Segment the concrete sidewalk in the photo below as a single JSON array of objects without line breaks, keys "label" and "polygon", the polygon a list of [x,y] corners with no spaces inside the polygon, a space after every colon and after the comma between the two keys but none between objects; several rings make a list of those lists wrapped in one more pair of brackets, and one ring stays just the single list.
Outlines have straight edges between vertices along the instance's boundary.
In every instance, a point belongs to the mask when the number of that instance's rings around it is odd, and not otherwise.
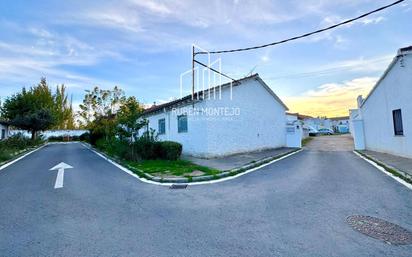
[{"label": "concrete sidewalk", "polygon": [[206,159],[190,156],[182,156],[182,159],[190,161],[196,164],[208,167],[217,169],[221,171],[225,171],[230,170],[241,167],[247,164],[267,158],[282,155],[297,149],[295,148],[288,148],[284,147],[282,148],[272,149],[260,151],[252,152],[237,154],[232,155],[223,157]]},{"label": "concrete sidewalk", "polygon": [[368,150],[367,150],[362,151],[362,152],[374,159],[383,163],[387,165],[405,173],[412,177],[412,159],[393,155],[390,154],[377,152]]}]

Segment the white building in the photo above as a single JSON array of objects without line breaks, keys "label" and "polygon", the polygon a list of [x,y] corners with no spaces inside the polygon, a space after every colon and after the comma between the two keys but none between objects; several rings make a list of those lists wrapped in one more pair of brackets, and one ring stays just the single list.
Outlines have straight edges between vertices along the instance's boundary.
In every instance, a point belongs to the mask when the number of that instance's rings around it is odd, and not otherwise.
[{"label": "white building", "polygon": [[304,139],[308,137],[309,137],[310,129],[309,127],[304,124],[304,120],[305,118],[309,118],[310,117],[306,115],[302,115],[298,113],[291,113],[287,112],[286,114],[287,124],[289,124],[298,125],[300,128],[302,132],[302,134],[301,138]]},{"label": "white building", "polygon": [[401,48],[396,56],[372,90],[366,98],[358,97],[358,112],[352,111],[352,118],[351,122],[354,129],[355,149],[365,149],[387,153],[412,158],[412,46],[404,48]]},{"label": "white building", "polygon": [[328,119],[332,122],[331,123],[332,130],[338,133],[346,133],[350,132],[349,116],[345,116],[341,117],[333,117]]},{"label": "white building", "polygon": [[[184,154],[207,158],[227,155],[244,152],[275,148],[286,146],[286,113],[287,107],[256,73],[251,76],[238,80],[232,84],[228,83],[205,91],[196,92],[193,100],[191,95],[182,98],[168,103],[152,107],[146,110],[144,116],[148,121],[148,127],[156,131],[159,140],[169,140],[178,142],[182,144]],[[288,133],[292,133],[290,129]]]},{"label": "white building", "polygon": [[313,117],[305,116],[307,117],[303,118],[303,122],[305,126],[318,130],[323,128],[332,129],[332,123],[329,119],[321,117]]},{"label": "white building", "polygon": [[3,140],[8,138],[9,134],[9,125],[7,123],[3,122],[0,121],[0,140]]},{"label": "white building", "polygon": [[349,112],[349,130],[353,137],[354,126],[353,121],[353,120],[358,119],[359,114],[359,110],[357,109],[350,109]]}]

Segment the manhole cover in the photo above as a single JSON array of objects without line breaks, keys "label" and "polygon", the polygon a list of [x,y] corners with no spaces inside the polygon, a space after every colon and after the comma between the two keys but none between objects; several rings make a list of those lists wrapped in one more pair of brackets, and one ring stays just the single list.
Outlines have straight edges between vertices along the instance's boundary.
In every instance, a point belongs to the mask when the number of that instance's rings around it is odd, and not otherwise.
[{"label": "manhole cover", "polygon": [[173,189],[185,189],[187,188],[187,184],[173,184],[168,188]]},{"label": "manhole cover", "polygon": [[404,228],[400,226],[378,218],[368,216],[358,215],[353,215],[346,218],[346,222],[354,229],[361,233],[366,235],[383,241],[390,244],[397,245],[401,245],[412,244],[412,233]]}]

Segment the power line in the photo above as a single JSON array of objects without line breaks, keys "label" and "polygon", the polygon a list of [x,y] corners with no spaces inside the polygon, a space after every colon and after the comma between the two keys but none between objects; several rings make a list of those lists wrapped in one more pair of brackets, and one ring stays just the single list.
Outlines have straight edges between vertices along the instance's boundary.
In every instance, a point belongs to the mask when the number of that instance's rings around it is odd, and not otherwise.
[{"label": "power line", "polygon": [[223,73],[213,68],[208,66],[208,65],[202,63],[196,60],[193,60],[193,62],[198,64],[204,67],[209,69],[214,72],[220,74],[220,75],[225,77],[233,81],[234,81],[236,80]]},{"label": "power line", "polygon": [[285,74],[272,77],[265,77],[265,79],[275,80],[284,79],[289,79],[291,78],[296,79],[309,77],[316,76],[323,76],[332,73],[350,70],[355,70],[359,67],[362,67],[368,64],[371,64],[387,62],[393,58],[391,57],[383,57],[385,58],[381,58],[370,61],[365,61],[364,63],[353,65],[346,65],[334,67],[326,69],[319,70],[306,72],[298,73]]},{"label": "power line", "polygon": [[381,7],[371,11],[363,14],[357,17],[350,19],[344,21],[325,28],[320,29],[312,32],[306,33],[301,35],[271,43],[258,46],[228,50],[224,50],[207,52],[202,52],[204,51],[194,53],[194,55],[199,54],[215,54],[228,53],[244,51],[253,50],[261,48],[263,48],[280,44],[299,39],[306,37],[323,32],[329,30],[333,29],[340,26],[350,23],[363,18],[370,15],[381,11],[391,7],[405,1],[406,0],[399,0],[389,4]]}]

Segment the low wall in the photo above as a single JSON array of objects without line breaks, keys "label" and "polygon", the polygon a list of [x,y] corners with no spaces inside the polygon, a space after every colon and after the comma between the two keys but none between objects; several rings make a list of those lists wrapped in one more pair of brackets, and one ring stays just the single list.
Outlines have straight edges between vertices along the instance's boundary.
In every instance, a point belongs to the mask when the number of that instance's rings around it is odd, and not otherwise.
[{"label": "low wall", "polygon": [[[88,132],[88,130],[47,130],[49,131],[44,131],[40,133],[45,139],[52,137],[68,136],[71,137],[75,136],[79,136],[83,134]],[[29,131],[21,130],[10,130],[9,133],[10,136],[21,133],[22,134],[27,137],[31,137],[31,133],[27,132]]]}]

